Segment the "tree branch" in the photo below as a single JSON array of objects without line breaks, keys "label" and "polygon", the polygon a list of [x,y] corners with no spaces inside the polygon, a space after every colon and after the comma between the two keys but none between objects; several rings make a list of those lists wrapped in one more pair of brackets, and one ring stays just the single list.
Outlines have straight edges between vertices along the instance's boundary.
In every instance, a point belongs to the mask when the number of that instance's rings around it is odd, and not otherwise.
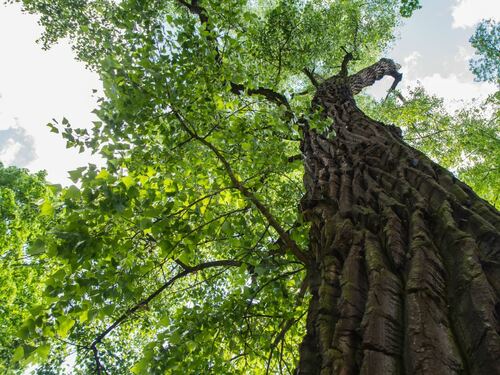
[{"label": "tree branch", "polygon": [[192,0],[190,4],[187,1],[183,0],[178,0],[179,3],[188,8],[189,11],[193,14],[197,16],[202,24],[208,24],[208,18],[207,13],[205,9],[199,5],[198,0]]},{"label": "tree branch", "polygon": [[351,75],[348,79],[353,95],[357,94],[365,87],[373,85],[376,81],[381,79],[385,76],[391,76],[395,79],[389,91],[390,92],[394,90],[402,78],[402,74],[398,72],[400,65],[396,64],[392,59],[382,58],[376,63],[368,67],[363,69],[355,74]]},{"label": "tree branch", "polygon": [[[285,320],[281,323],[282,328],[273,341],[267,362],[266,369],[266,375],[268,374],[271,362],[272,356],[274,350],[277,346],[285,337],[287,332],[299,321],[300,321],[307,312],[308,311],[304,311],[298,318],[292,318]],[[296,307],[302,304],[303,298],[306,292],[309,285],[309,280],[307,276],[303,280],[301,284],[295,305]]]},{"label": "tree branch", "polygon": [[[395,96],[404,104],[408,103],[407,102],[407,101],[402,94],[398,91],[395,90],[393,91]],[[389,91],[387,95],[387,96],[389,95],[391,91]]]},{"label": "tree branch", "polygon": [[92,343],[91,347],[90,347],[93,352],[94,358],[94,360],[96,364],[96,373],[97,375],[101,375],[101,372],[102,366],[100,362],[99,355],[98,351],[94,343],[93,345]]},{"label": "tree branch", "polygon": [[[244,85],[232,82],[230,82],[231,87],[231,91],[237,95],[240,95],[243,91],[251,95],[261,95],[270,101],[280,105],[284,105],[291,115],[292,111],[287,99],[283,94],[278,93],[271,89],[262,87],[255,89],[247,89]],[[190,4],[184,0],[177,0],[181,5],[187,8],[190,12],[198,17],[200,23],[205,24],[206,30],[210,33],[212,32],[212,28],[209,23],[208,13],[204,7],[200,6],[198,0],[192,0]],[[216,62],[218,66],[222,63],[222,57],[217,44],[217,40],[213,35],[206,38],[215,45],[214,46],[216,53]]]},{"label": "tree branch", "polygon": [[235,188],[239,190],[245,197],[251,201],[266,219],[270,225],[274,228],[287,247],[299,260],[305,264],[309,262],[308,258],[300,249],[296,243],[274,217],[267,208],[257,198],[248,188],[246,188],[236,176],[232,168],[226,159],[216,147],[205,139],[196,134],[188,125],[176,109],[172,108],[172,111],[179,122],[186,132],[192,137],[197,140],[211,150],[222,164]]},{"label": "tree branch", "polygon": [[303,160],[304,158],[303,154],[298,154],[291,156],[287,158],[288,163],[289,162],[292,162],[300,160]]},{"label": "tree branch", "polygon": [[304,68],[303,71],[305,74],[309,79],[313,85],[313,86],[318,87],[319,85],[319,83],[314,75],[314,71],[309,70],[308,68]]},{"label": "tree branch", "polygon": [[99,364],[98,369],[102,368],[99,361],[98,363],[98,358],[96,346],[99,343],[112,331],[137,311],[145,307],[154,299],[179,279],[191,274],[208,268],[224,266],[229,267],[239,267],[244,263],[237,260],[219,260],[217,261],[212,261],[196,265],[197,266],[191,266],[183,265],[184,271],[177,274],[170,279],[154,292],[131,308],[126,311],[107,328],[100,334],[96,337],[89,347],[94,351],[94,356],[96,359],[96,363]]},{"label": "tree branch", "polygon": [[259,95],[263,96],[270,101],[275,103],[279,105],[284,105],[287,109],[287,110],[291,112],[291,108],[289,103],[287,99],[284,95],[273,90],[268,88],[262,87],[255,89],[246,89],[242,84],[238,84],[230,81],[231,90],[234,94],[239,95],[243,92],[245,92],[250,95]]},{"label": "tree branch", "polygon": [[242,212],[248,210],[249,206],[246,207],[237,209],[227,212],[224,213],[215,217],[208,221],[204,222],[198,226],[192,229],[186,234],[185,234],[174,244],[170,250],[170,252],[163,260],[159,265],[163,265],[167,260],[170,253],[181,244],[183,240],[193,233],[212,223],[217,221],[222,218],[226,218],[231,215],[238,212]]},{"label": "tree branch", "polygon": [[191,4],[184,0],[177,0],[181,5],[187,8],[189,12],[198,17],[201,24],[204,25],[206,30],[209,34],[209,36],[207,36],[207,40],[213,44],[216,53],[215,60],[217,65],[220,65],[222,62],[222,56],[219,49],[217,42],[217,38],[212,35],[212,27],[209,22],[208,14],[205,8],[199,5],[198,0],[191,0]]},{"label": "tree branch", "polygon": [[346,52],[341,65],[341,69],[339,75],[345,77],[347,77],[348,73],[348,64],[352,59],[353,61],[354,57],[352,53],[347,51],[344,47],[341,48]]}]

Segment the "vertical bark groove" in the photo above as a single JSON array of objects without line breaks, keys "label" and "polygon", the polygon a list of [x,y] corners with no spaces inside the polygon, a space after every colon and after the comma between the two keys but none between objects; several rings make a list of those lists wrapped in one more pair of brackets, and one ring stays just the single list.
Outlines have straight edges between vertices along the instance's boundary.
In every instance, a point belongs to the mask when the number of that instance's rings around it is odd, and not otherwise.
[{"label": "vertical bark groove", "polygon": [[386,74],[401,79],[396,65],[389,60],[384,60],[350,77],[334,76],[319,86],[313,104],[333,120],[332,129],[336,135],[332,140],[308,128],[304,129],[302,147],[305,163],[304,181],[306,193],[301,202],[302,215],[311,223],[309,255],[311,259],[309,273],[312,296],[307,317],[307,333],[300,348],[299,374],[500,374],[500,333],[499,321],[500,297],[500,214],[451,174],[403,142],[399,130],[370,119],[356,107],[353,95]]}]

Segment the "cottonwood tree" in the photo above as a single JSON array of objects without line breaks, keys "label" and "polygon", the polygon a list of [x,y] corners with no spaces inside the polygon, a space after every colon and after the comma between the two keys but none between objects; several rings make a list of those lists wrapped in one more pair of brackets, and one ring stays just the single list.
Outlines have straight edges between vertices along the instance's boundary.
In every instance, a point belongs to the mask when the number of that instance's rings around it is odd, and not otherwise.
[{"label": "cottonwood tree", "polygon": [[106,158],[106,168],[91,166],[69,172],[77,185],[62,189],[57,200],[45,200],[45,214],[54,220],[44,235],[44,253],[37,258],[45,263],[44,302],[34,307],[20,331],[25,343],[16,350],[15,363],[37,363],[39,373],[58,373],[71,364],[73,373],[185,373],[407,374],[500,374],[499,301],[499,212],[448,171],[405,142],[400,128],[371,119],[356,104],[354,96],[386,75],[394,78],[393,90],[402,77],[395,62],[380,57],[402,13],[408,16],[419,4],[414,1],[209,1],[25,1],[24,9],[40,14],[46,45],[69,35],[79,58],[102,75],[104,91],[92,130],[73,129],[67,120],[49,125],[54,132],[61,132],[71,146],[91,149]]}]

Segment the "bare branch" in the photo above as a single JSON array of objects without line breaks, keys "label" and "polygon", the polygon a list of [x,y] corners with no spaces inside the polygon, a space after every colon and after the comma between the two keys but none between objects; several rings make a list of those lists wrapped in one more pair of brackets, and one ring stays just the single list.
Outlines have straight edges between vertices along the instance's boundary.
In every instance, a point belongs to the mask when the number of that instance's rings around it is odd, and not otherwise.
[{"label": "bare branch", "polygon": [[313,86],[318,87],[319,85],[319,83],[316,78],[314,74],[314,71],[309,70],[308,68],[304,68],[303,71],[309,79],[313,85]]},{"label": "bare branch", "polygon": [[95,344],[92,344],[91,347],[90,347],[93,352],[95,364],[96,364],[96,374],[99,375],[101,374],[101,370],[103,370],[102,364],[100,362],[99,354]]},{"label": "bare branch", "polygon": [[347,77],[348,73],[348,64],[352,59],[353,61],[354,57],[352,53],[347,51],[343,46],[342,48],[345,53],[341,66],[341,70],[339,74],[340,76]]},{"label": "bare branch", "polygon": [[[393,91],[395,96],[404,104],[408,103],[407,102],[406,98],[404,98],[404,97],[399,91],[395,90]],[[387,95],[389,95],[390,91],[389,91]]]},{"label": "bare branch", "polygon": [[246,89],[242,84],[238,84],[231,81],[231,90],[234,94],[239,95],[243,92],[245,92],[250,95],[261,95],[270,101],[276,103],[276,104],[286,106],[287,110],[292,111],[290,105],[287,99],[284,95],[273,90],[268,88],[262,87],[255,89]]},{"label": "bare branch", "polygon": [[394,90],[402,78],[402,74],[397,71],[401,67],[391,59],[382,58],[376,63],[352,75],[348,78],[352,93],[355,95],[359,93],[363,88],[373,85],[376,81],[381,79],[385,76],[391,76],[395,79],[389,91],[390,92]]}]

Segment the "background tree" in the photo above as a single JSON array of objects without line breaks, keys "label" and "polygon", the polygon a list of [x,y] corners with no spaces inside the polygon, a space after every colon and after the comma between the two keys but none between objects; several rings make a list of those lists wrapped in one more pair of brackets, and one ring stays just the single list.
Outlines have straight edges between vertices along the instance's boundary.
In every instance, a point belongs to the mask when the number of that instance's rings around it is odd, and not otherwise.
[{"label": "background tree", "polygon": [[[497,328],[498,276],[498,213],[449,173],[404,143],[396,126],[386,126],[367,117],[356,106],[352,96],[386,74],[401,78],[393,61],[383,59],[375,63],[391,38],[400,13],[408,14],[419,4],[413,1],[212,1],[60,1],[23,1],[26,10],[40,14],[47,45],[64,36],[72,38],[77,55],[101,74],[105,90],[92,131],[74,129],[65,121],[49,125],[72,145],[90,148],[106,157],[106,168],[87,167],[70,172],[77,185],[63,189],[49,210],[53,223],[44,236],[39,259],[51,265],[43,277],[43,303],[23,325],[24,345],[49,353],[38,373],[63,373],[65,363],[74,362],[73,373],[274,373],[349,373],[364,371],[428,373],[430,368],[443,372],[497,373],[498,335],[493,331]],[[23,350],[16,363],[26,365],[45,359]]]},{"label": "background tree", "polygon": [[496,83],[498,83],[500,79],[500,24],[492,20],[483,20],[476,29],[475,34],[471,37],[470,41],[472,45],[476,50],[476,55],[470,62],[471,70],[476,76],[478,80],[489,81]]},{"label": "background tree", "polygon": [[41,300],[41,287],[38,281],[43,273],[43,268],[34,257],[41,251],[36,237],[42,233],[45,228],[44,214],[47,214],[51,207],[49,203],[50,191],[45,182],[45,174],[41,172],[36,174],[29,174],[26,170],[13,167],[4,167],[0,162],[0,294],[2,298],[2,303],[0,307],[0,372],[8,373],[9,364],[31,353],[35,356],[46,357],[48,353],[47,348],[39,347],[37,353],[32,353],[34,348],[19,346],[22,342],[18,335],[19,330],[25,319],[29,318],[30,312]]}]

